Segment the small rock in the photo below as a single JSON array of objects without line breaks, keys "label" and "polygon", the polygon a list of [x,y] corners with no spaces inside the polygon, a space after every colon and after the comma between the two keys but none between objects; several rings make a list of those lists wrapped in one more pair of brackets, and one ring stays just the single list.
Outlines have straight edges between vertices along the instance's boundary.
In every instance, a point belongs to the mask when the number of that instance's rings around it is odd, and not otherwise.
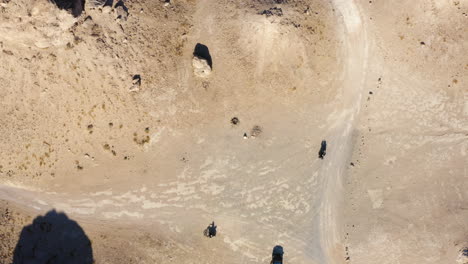
[{"label": "small rock", "polygon": [[141,76],[138,74],[137,74],[133,76],[132,79],[133,84],[136,85],[141,86]]},{"label": "small rock", "polygon": [[211,70],[212,71],[207,60],[203,58],[196,56],[194,56],[192,60],[192,65],[194,69],[194,74],[199,77],[206,77],[211,74]]},{"label": "small rock", "polygon": [[135,92],[140,90],[141,82],[141,76],[139,74],[132,76],[132,85],[130,89],[128,90],[131,92]]},{"label": "small rock", "polygon": [[239,120],[237,117],[233,117],[231,120],[231,122],[234,126],[235,125],[239,124],[240,121]]}]

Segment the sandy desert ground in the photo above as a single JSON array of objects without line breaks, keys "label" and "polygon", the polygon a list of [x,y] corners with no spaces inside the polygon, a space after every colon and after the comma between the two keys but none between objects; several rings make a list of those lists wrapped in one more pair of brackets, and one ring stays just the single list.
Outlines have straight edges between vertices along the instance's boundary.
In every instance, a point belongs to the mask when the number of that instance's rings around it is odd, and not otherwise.
[{"label": "sandy desert ground", "polygon": [[[380,263],[468,263],[468,215],[468,0],[443,0],[388,1],[380,0],[240,0],[129,0],[100,8],[87,0],[83,14],[76,18],[47,0],[0,0],[0,263],[270,263],[272,247],[279,244],[285,248],[284,263]],[[207,46],[212,58],[212,72],[203,78],[194,74],[192,59],[197,42]],[[205,238],[202,231],[214,220],[219,228],[216,238]],[[322,139],[327,141],[327,153],[322,161],[318,155]]]}]

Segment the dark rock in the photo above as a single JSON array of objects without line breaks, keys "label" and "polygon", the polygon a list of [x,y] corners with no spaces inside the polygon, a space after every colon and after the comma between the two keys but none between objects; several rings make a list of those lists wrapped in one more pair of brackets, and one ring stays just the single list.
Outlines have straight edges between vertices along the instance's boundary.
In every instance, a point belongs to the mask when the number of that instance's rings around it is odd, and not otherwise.
[{"label": "dark rock", "polygon": [[234,126],[235,125],[239,124],[240,121],[239,120],[237,117],[233,117],[231,120],[231,122]]},{"label": "dark rock", "polygon": [[134,85],[136,85],[140,86],[141,84],[141,76],[138,74],[137,74],[133,76],[132,79]]},{"label": "dark rock", "polygon": [[267,10],[264,10],[258,13],[258,14],[262,15],[266,15],[267,17],[274,16],[282,16],[283,14],[282,9],[277,7],[274,7]]}]

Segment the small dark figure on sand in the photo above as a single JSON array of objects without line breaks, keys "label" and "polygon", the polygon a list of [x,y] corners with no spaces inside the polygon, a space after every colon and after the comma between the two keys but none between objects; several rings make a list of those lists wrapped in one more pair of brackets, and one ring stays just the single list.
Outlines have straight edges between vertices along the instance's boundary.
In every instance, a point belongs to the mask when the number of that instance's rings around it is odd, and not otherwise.
[{"label": "small dark figure on sand", "polygon": [[276,245],[273,249],[272,255],[272,259],[270,263],[271,264],[282,264],[283,262],[283,256],[284,254],[283,247],[279,245]]},{"label": "small dark figure on sand", "polygon": [[318,154],[320,159],[323,159],[326,154],[326,152],[327,144],[325,140],[324,139],[321,143],[321,147],[319,152]]},{"label": "small dark figure on sand", "polygon": [[215,225],[214,221],[208,226],[207,230],[208,228],[208,237],[211,238],[215,236],[216,236],[216,230],[217,226]]}]

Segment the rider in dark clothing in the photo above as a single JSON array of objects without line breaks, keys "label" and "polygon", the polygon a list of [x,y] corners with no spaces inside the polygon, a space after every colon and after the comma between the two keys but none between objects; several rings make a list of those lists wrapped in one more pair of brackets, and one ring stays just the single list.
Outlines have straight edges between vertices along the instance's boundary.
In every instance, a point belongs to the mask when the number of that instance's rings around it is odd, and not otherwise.
[{"label": "rider in dark clothing", "polygon": [[208,227],[208,235],[210,238],[216,236],[216,230],[217,226],[215,225],[214,220]]},{"label": "rider in dark clothing", "polygon": [[325,140],[324,139],[321,143],[321,147],[319,152],[318,155],[319,153],[319,158],[322,159],[323,159],[326,154],[326,150],[327,144]]},{"label": "rider in dark clothing", "polygon": [[271,264],[282,264],[283,262],[283,253],[284,255],[283,247],[279,245],[278,245],[273,248],[272,257],[272,259],[270,263]]}]

